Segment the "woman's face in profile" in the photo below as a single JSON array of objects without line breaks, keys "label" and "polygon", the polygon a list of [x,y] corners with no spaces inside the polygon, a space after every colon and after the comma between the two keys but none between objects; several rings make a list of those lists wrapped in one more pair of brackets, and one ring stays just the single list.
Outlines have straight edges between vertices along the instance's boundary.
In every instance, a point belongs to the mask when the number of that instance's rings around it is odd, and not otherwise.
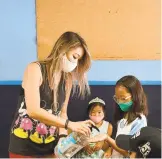
[{"label": "woman's face in profile", "polygon": [[84,54],[84,52],[83,48],[79,46],[80,47],[73,48],[69,50],[66,54],[67,57],[69,61],[74,62],[75,62],[82,58]]}]

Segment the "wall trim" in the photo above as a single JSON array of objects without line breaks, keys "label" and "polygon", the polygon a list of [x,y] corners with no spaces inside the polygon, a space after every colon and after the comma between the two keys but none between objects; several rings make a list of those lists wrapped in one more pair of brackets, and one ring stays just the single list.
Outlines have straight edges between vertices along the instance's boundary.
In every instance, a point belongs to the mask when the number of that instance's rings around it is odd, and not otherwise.
[{"label": "wall trim", "polygon": [[[116,81],[89,81],[89,85],[115,85]],[[6,81],[8,80],[4,81],[0,81],[0,85],[19,85],[23,82],[22,81],[10,80]],[[141,81],[142,85],[161,85],[161,81]]]}]

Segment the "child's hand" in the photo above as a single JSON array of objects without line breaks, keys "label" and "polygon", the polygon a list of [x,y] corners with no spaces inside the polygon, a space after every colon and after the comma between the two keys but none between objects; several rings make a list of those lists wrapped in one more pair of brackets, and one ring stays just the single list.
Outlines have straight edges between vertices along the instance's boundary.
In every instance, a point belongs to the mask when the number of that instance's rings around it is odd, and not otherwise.
[{"label": "child's hand", "polygon": [[101,134],[97,135],[93,137],[89,138],[88,142],[90,143],[94,143],[106,140],[108,136],[107,134]]},{"label": "child's hand", "polygon": [[105,152],[103,156],[103,158],[110,158],[111,157],[111,153],[109,152]]},{"label": "child's hand", "polygon": [[107,158],[111,157],[112,153],[112,149],[110,148],[106,151],[105,152],[103,156],[103,158]]},{"label": "child's hand", "polygon": [[97,142],[93,148],[94,153],[96,151],[100,151],[98,150],[102,149],[104,142],[103,141],[101,142]]},{"label": "child's hand", "polygon": [[91,145],[88,145],[84,147],[84,150],[90,155],[94,152],[93,149],[94,148],[89,146]]}]

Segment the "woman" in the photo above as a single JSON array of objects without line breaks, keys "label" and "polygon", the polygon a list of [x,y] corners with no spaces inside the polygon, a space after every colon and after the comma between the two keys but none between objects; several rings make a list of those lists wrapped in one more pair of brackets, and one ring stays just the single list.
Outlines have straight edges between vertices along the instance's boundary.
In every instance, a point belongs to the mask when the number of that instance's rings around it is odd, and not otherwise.
[{"label": "woman", "polygon": [[18,158],[51,157],[53,153],[53,150],[57,143],[59,139],[59,134],[64,133],[64,129],[60,129],[60,132],[58,132],[58,128],[63,128],[78,132],[86,135],[90,135],[90,130],[87,124],[93,124],[93,122],[89,120],[81,122],[73,122],[68,120],[67,115],[67,107],[72,88],[75,94],[79,87],[79,94],[83,97],[90,92],[87,80],[86,79],[86,73],[91,65],[90,55],[88,51],[86,43],[83,38],[76,33],[72,32],[66,32],[62,34],[55,44],[49,56],[45,60],[31,63],[27,67],[24,74],[21,91],[20,95],[17,109],[16,114],[11,127],[9,153],[10,158]]},{"label": "woman", "polygon": [[[127,134],[132,135],[139,131],[141,128],[147,126],[147,122],[146,117],[148,113],[147,103],[147,99],[143,90],[142,86],[137,78],[129,75],[130,76],[125,76],[116,82],[114,100],[116,102],[115,113],[114,117],[117,124],[117,132],[116,137],[120,134]],[[113,150],[111,157],[112,158],[116,158],[131,157],[135,157],[136,154],[133,152],[129,153],[128,151],[121,149],[116,145],[115,140],[106,134],[104,135],[100,135],[90,139],[90,142],[94,142],[99,141],[106,140],[106,142],[112,146]],[[110,157],[108,153],[108,156],[106,151],[104,157]]]}]

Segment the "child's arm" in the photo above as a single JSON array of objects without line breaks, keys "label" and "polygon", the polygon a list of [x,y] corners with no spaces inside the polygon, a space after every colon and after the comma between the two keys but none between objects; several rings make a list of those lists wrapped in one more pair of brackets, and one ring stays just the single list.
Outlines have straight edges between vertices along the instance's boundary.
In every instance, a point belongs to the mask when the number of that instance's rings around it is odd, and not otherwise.
[{"label": "child's arm", "polygon": [[102,149],[104,144],[104,141],[99,141],[101,142],[96,142],[95,146],[93,148],[94,153],[96,151],[98,151]]},{"label": "child's arm", "polygon": [[[103,149],[105,152],[103,157],[105,158],[109,158],[111,156],[113,148],[105,141],[104,143],[105,143],[103,147]],[[113,129],[112,124],[109,123],[107,134],[111,137],[112,135]]]},{"label": "child's arm", "polygon": [[[108,129],[107,132],[108,136],[110,136],[111,138],[113,130],[112,124],[109,123]],[[104,144],[102,148],[105,152],[109,147],[110,146],[108,142],[107,143],[105,139]]]},{"label": "child's arm", "polygon": [[[101,149],[105,150],[106,149],[108,148],[108,144],[106,143],[104,142],[106,141],[99,141],[101,142],[97,142],[93,149],[93,151],[97,151]],[[112,124],[109,123],[108,130],[107,129],[107,133],[110,137],[112,134],[112,129],[113,131]]]}]

